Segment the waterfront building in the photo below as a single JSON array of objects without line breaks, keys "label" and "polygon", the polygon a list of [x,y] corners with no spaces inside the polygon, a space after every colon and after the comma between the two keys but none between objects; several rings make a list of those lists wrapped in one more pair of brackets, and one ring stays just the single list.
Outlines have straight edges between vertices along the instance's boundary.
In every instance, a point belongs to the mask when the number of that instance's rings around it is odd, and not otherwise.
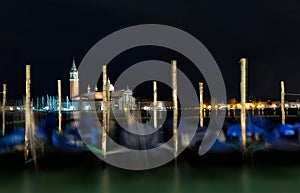
[{"label": "waterfront building", "polygon": [[[90,85],[88,85],[86,93],[79,93],[79,84],[78,71],[75,64],[75,60],[73,58],[72,68],[71,66],[70,75],[70,97],[72,100],[72,105],[71,105],[74,110],[102,110],[103,108],[103,95],[102,91],[98,91],[98,89],[96,85],[94,91],[91,91],[91,89]],[[133,96],[133,91],[129,89],[129,87],[126,89],[119,90],[115,90],[113,84],[111,84],[109,79],[108,78],[107,82],[109,85],[110,96],[111,98],[110,105],[111,110],[132,110],[136,109],[136,101],[134,97]],[[95,100],[95,106],[90,103]],[[78,103],[81,102],[81,104]]]}]

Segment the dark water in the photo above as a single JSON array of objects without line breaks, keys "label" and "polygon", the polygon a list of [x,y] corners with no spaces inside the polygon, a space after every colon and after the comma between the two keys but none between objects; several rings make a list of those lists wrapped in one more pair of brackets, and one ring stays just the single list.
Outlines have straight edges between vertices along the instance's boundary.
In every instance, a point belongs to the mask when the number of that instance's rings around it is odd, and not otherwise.
[{"label": "dark water", "polygon": [[54,169],[43,169],[25,168],[12,170],[10,169],[2,169],[0,176],[0,193],[54,193],[52,192],[65,193],[125,193],[146,192],[144,193],[165,192],[175,193],[196,192],[202,192],[206,193],[213,192],[225,192],[252,193],[265,192],[282,193],[291,192],[300,193],[300,165],[284,166],[242,166],[228,166],[228,167],[217,165],[192,165],[188,162],[181,162],[176,165],[173,163],[158,168],[145,171],[130,171],[108,166],[104,168],[98,167],[88,167],[85,165],[78,165],[74,167],[61,167]]},{"label": "dark water", "polygon": [[[64,156],[58,157],[55,154],[44,159],[44,165],[42,164],[36,168],[32,165],[27,166],[20,162],[10,163],[9,161],[0,162],[0,193],[107,193],[154,193],[158,192],[185,193],[193,192],[214,193],[253,193],[266,193],[270,192],[275,193],[300,193],[300,156],[294,156],[288,160],[283,162],[277,161],[280,159],[286,159],[285,155],[273,157],[264,156],[256,157],[254,164],[244,164],[238,159],[234,159],[238,164],[233,163],[225,164],[219,159],[221,155],[214,158],[210,158],[212,161],[201,162],[201,157],[191,160],[180,159],[176,165],[174,162],[161,167],[144,171],[130,171],[117,168],[108,165],[103,168],[100,164],[90,163],[86,161],[89,157],[75,155],[72,159],[64,159]],[[51,166],[52,161],[57,163]],[[15,115],[12,120],[17,120]],[[6,167],[7,162],[11,164]],[[227,120],[232,123],[234,120]],[[292,119],[298,119],[298,117]]]}]

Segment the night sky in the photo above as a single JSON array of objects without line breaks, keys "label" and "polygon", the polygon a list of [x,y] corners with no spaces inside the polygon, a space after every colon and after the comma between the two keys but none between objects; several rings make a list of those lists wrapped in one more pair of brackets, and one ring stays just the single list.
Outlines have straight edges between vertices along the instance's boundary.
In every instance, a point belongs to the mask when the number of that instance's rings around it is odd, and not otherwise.
[{"label": "night sky", "polygon": [[[47,94],[57,95],[56,79],[62,79],[63,95],[69,94],[69,83],[68,78],[73,56],[78,65],[90,48],[105,36],[120,29],[134,25],[151,23],[168,25],[176,27],[186,31],[201,41],[211,53],[217,62],[225,80],[228,98],[239,98],[240,67],[238,62],[241,57],[246,57],[249,61],[248,96],[255,99],[266,98],[279,99],[280,89],[280,80],[285,80],[287,92],[300,93],[300,64],[299,60],[300,48],[300,1],[294,0],[283,1],[279,0],[256,1],[220,0],[171,1],[167,0],[151,1],[132,0],[128,1],[104,0],[11,0],[1,2],[0,59],[1,64],[0,77],[0,83],[8,83],[8,98],[21,98],[25,92],[25,64],[30,63],[32,67],[32,96],[39,96]],[[184,63],[185,67],[181,67],[189,76],[196,87],[201,78],[200,72],[193,70],[192,64],[179,54],[170,50],[149,46],[129,50],[114,59],[108,72],[110,78],[113,83],[123,70],[137,62],[152,59],[162,60],[168,62],[172,59],[178,59],[178,66]],[[144,96],[151,94],[151,89],[137,89],[137,95]]]}]

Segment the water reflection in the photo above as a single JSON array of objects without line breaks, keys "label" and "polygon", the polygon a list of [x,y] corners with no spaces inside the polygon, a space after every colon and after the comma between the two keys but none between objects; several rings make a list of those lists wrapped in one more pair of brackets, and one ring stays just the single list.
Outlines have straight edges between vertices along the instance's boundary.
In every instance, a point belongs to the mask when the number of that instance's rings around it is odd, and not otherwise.
[{"label": "water reflection", "polygon": [[32,192],[30,190],[30,178],[29,173],[26,169],[25,172],[24,170],[22,174],[21,189],[22,193],[28,193]]},{"label": "water reflection", "polygon": [[110,189],[111,183],[110,185],[109,171],[106,169],[103,170],[98,172],[102,172],[101,173],[100,179],[101,177],[100,190],[101,190],[100,192],[106,193],[110,193]]},{"label": "water reflection", "polygon": [[201,165],[190,165],[190,163],[183,163],[179,160],[178,165],[171,164],[158,168],[145,171],[136,171],[124,170],[108,166],[106,168],[78,166],[76,167],[67,167],[59,169],[40,169],[38,172],[33,169],[16,169],[13,171],[1,170],[0,175],[0,192],[11,193],[41,193],[53,192],[62,193],[74,192],[97,193],[141,193],[167,192],[174,193],[197,192],[203,192],[207,193],[214,192],[238,192],[247,193],[270,192],[274,193],[291,192],[299,192],[300,167],[296,165],[288,167],[270,166],[257,166],[252,167],[246,166],[232,166],[228,167]]},{"label": "water reflection", "polygon": [[244,165],[241,171],[242,171],[242,179],[241,177],[242,183],[241,181],[242,185],[242,192],[245,193],[249,193],[249,188],[250,190],[249,183],[249,167],[245,166]]},{"label": "water reflection", "polygon": [[180,193],[180,171],[178,167],[178,166],[176,161],[176,166],[175,164],[173,171],[174,169],[174,174],[173,178],[174,178],[173,186],[173,190],[172,192],[176,193]]}]

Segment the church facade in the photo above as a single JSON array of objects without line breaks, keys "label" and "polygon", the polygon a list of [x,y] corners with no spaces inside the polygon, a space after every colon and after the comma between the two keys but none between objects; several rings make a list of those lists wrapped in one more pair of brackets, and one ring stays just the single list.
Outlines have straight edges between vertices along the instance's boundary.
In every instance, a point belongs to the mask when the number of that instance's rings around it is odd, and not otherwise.
[{"label": "church facade", "polygon": [[[101,111],[103,108],[103,93],[97,89],[96,85],[93,92],[88,84],[87,93],[79,93],[79,75],[76,66],[74,58],[73,61],[72,66],[69,73],[70,89],[70,98],[72,101],[72,105],[74,110],[94,110]],[[106,82],[110,85],[109,87],[111,99],[110,102],[110,110],[136,110],[136,101],[133,95],[133,91],[128,88],[121,90],[115,90],[113,85],[111,84],[109,78]]]}]

